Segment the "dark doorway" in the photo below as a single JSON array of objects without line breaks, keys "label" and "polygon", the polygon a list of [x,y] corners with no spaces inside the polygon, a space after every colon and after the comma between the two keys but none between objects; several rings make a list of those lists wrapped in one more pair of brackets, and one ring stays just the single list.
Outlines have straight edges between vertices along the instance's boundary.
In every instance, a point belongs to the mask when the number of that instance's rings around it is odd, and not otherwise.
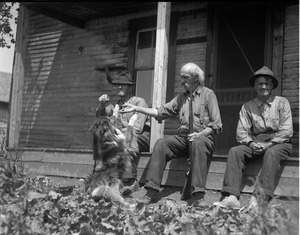
[{"label": "dark doorway", "polygon": [[244,6],[220,7],[214,9],[213,39],[212,47],[213,53],[210,82],[212,89],[214,89],[218,98],[223,125],[223,133],[217,136],[216,141],[216,152],[228,152],[230,147],[237,145],[236,138],[235,138],[239,112],[242,104],[254,98],[256,94],[253,88],[249,87],[248,80],[253,73],[264,65],[269,66],[271,42],[270,37],[270,15],[268,6],[264,4],[256,5],[250,5]]}]

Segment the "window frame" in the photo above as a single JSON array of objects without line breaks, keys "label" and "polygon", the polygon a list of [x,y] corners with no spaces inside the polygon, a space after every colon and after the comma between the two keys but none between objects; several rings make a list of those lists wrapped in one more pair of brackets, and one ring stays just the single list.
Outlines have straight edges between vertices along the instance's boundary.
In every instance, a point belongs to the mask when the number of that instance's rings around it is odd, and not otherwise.
[{"label": "window frame", "polygon": [[[135,64],[136,43],[138,30],[150,28],[157,28],[157,16],[156,15],[137,19],[133,19],[129,20],[128,29],[129,27],[129,33],[128,54],[127,52],[128,58],[128,70],[132,75],[134,81],[136,81],[136,78],[134,74]],[[180,15],[180,12],[172,12],[170,21],[169,46],[169,51],[167,83],[167,87],[166,102],[170,101],[173,97],[174,91],[175,70],[176,56],[176,40],[178,23]]]}]

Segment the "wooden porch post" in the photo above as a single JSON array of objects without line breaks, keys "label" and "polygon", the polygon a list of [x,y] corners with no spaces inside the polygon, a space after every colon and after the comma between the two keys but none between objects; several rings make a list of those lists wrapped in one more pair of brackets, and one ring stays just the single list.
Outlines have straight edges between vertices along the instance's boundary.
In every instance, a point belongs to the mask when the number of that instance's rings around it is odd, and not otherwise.
[{"label": "wooden porch post", "polygon": [[[168,48],[169,38],[170,20],[171,2],[159,2],[158,5],[157,21],[156,42],[155,56],[154,79],[153,90],[152,107],[155,108],[160,106],[165,103],[166,99],[167,74],[168,62],[168,54],[169,46]],[[163,137],[164,127],[164,122],[160,124],[152,117],[151,124],[151,133],[150,148],[150,152],[152,152],[155,143],[159,138]]]},{"label": "wooden porch post", "polygon": [[18,147],[20,134],[21,120],[22,105],[23,95],[24,73],[25,56],[26,46],[26,35],[28,23],[28,11],[25,6],[20,6],[17,29],[16,38],[16,43],[15,47],[13,68],[12,77],[10,97],[9,108],[9,114],[8,137],[8,147]]},{"label": "wooden porch post", "polygon": [[283,50],[284,42],[284,12],[285,10],[284,3],[275,3],[274,6],[274,18],[273,22],[274,26],[273,35],[273,47],[272,64],[272,68],[271,68],[275,77],[279,80],[278,87],[271,93],[278,95],[282,95],[282,85],[283,63],[283,54],[284,48]]}]

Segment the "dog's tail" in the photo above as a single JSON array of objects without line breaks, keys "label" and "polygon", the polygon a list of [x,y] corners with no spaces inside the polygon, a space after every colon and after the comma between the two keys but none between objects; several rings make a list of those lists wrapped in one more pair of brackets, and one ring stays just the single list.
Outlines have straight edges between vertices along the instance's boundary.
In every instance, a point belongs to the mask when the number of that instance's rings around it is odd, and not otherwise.
[{"label": "dog's tail", "polygon": [[99,201],[102,198],[104,198],[110,201],[118,202],[122,204],[126,203],[120,192],[119,186],[118,184],[114,185],[104,184],[102,184],[98,186],[92,191],[92,197],[95,201]]}]

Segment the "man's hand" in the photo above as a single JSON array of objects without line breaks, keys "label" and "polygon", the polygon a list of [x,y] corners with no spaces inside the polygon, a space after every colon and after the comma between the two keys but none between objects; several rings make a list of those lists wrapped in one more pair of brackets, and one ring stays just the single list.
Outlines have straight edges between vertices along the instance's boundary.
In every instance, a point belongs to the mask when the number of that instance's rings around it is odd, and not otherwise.
[{"label": "man's hand", "polygon": [[267,149],[273,145],[273,143],[271,142],[259,142],[257,143],[253,142],[250,144],[250,148],[252,148],[253,154],[260,155],[264,153]]},{"label": "man's hand", "polygon": [[136,111],[136,106],[133,105],[128,103],[124,103],[122,106],[121,111],[120,109],[120,113],[127,113]]},{"label": "man's hand", "polygon": [[251,148],[254,155],[259,155],[263,154],[264,151],[262,146],[261,143],[257,143],[253,142],[250,144],[250,148]]},{"label": "man's hand", "polygon": [[262,147],[264,152],[269,148],[274,145],[272,142],[260,142],[260,143]]},{"label": "man's hand", "polygon": [[190,134],[187,136],[188,141],[191,142],[200,137],[202,135],[200,133],[194,132]]},{"label": "man's hand", "polygon": [[100,96],[99,99],[100,102],[104,102],[109,101],[109,96],[106,94],[104,94]]},{"label": "man's hand", "polygon": [[207,127],[207,128],[200,132],[194,132],[188,135],[188,141],[192,142],[194,140],[201,137],[202,136],[207,136],[211,134],[212,134],[212,129],[209,127]]}]

